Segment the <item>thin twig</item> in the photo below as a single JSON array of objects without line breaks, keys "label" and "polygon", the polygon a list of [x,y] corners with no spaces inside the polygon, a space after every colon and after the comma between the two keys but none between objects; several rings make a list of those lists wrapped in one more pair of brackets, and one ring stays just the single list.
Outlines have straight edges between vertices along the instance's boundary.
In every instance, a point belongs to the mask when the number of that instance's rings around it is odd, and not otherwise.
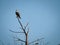
[{"label": "thin twig", "polygon": [[28,35],[29,32],[29,27],[27,33]]},{"label": "thin twig", "polygon": [[27,23],[24,29],[26,29],[29,23]]},{"label": "thin twig", "polygon": [[14,33],[24,33],[22,32],[17,32],[10,30],[8,30]]},{"label": "thin twig", "polygon": [[18,39],[15,41],[19,41],[26,42],[24,40],[14,37],[12,37]]},{"label": "thin twig", "polygon": [[37,41],[39,41],[45,38],[40,38],[42,39],[38,39],[29,43],[29,44],[33,43]]}]

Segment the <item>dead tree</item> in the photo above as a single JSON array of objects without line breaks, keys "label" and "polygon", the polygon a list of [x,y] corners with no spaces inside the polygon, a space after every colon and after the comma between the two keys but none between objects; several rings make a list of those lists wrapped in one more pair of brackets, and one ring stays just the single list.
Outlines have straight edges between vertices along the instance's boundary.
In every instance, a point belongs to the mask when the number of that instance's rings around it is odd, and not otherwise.
[{"label": "dead tree", "polygon": [[[17,40],[25,43],[25,45],[30,45],[30,44],[43,39],[45,38],[38,39],[29,43],[28,44],[28,39],[29,27],[27,32],[26,29],[28,25],[28,24],[27,22],[26,26],[23,26],[21,21],[21,17],[18,11],[16,10],[15,14],[16,14],[17,19],[20,25],[23,32],[17,32],[10,30],[11,32],[18,33],[23,33],[25,36],[25,41],[21,39],[17,38],[15,39],[19,39]],[[37,45],[37,43],[35,44]]]},{"label": "dead tree", "polygon": [[27,24],[24,29],[23,26],[20,20],[18,19],[20,18],[17,18],[20,25],[22,29],[24,34],[25,34],[25,40],[26,38],[25,43],[25,45],[28,45],[28,38],[29,28],[27,32],[26,31]]},{"label": "dead tree", "polygon": [[24,42],[26,44],[24,45],[28,45],[28,39],[29,27],[27,32],[26,33],[26,29],[28,25],[28,22],[24,28],[23,26],[20,20],[21,20],[21,18],[19,13],[16,9],[15,15],[16,14],[17,19],[20,25],[22,30],[24,31],[22,32],[17,32],[10,30],[11,32],[18,33],[24,33],[25,37],[25,41],[18,38],[16,38],[20,41]]}]

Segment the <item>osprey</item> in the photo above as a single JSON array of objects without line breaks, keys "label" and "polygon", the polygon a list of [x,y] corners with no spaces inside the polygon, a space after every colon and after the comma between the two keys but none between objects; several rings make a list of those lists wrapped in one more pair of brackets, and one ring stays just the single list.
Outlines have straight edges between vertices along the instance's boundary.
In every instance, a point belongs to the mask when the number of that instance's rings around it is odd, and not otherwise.
[{"label": "osprey", "polygon": [[21,19],[19,12],[18,13],[17,9],[15,13],[18,19],[19,17]]}]

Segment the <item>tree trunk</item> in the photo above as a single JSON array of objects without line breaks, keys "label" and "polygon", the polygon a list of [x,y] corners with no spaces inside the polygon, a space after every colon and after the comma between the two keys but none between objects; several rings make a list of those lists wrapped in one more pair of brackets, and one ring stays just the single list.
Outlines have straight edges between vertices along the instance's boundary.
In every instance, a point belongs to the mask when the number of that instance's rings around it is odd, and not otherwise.
[{"label": "tree trunk", "polygon": [[25,45],[28,45],[28,33],[26,33],[26,40]]}]

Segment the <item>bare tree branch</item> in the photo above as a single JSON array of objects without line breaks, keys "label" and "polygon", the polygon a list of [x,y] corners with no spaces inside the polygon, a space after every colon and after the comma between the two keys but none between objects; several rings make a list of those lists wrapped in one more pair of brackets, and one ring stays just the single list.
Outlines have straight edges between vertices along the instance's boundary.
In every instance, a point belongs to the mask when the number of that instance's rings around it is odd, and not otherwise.
[{"label": "bare tree branch", "polygon": [[25,41],[15,37],[12,37],[18,40],[15,41],[18,41],[27,42]]},{"label": "bare tree branch", "polygon": [[17,32],[10,30],[8,30],[14,33],[24,33],[22,32]]},{"label": "bare tree branch", "polygon": [[28,35],[29,32],[29,27],[27,33]]},{"label": "bare tree branch", "polygon": [[19,41],[26,42],[20,39],[16,40]]},{"label": "bare tree branch", "polygon": [[28,22],[24,28],[25,29],[26,29],[29,23]]},{"label": "bare tree branch", "polygon": [[29,43],[29,44],[33,43],[37,41],[39,41],[45,38],[40,38],[42,39],[38,39]]},{"label": "bare tree branch", "polygon": [[20,20],[18,19],[20,18],[17,18],[20,25],[22,29],[26,36],[26,32],[25,29],[24,29],[22,24]]}]

